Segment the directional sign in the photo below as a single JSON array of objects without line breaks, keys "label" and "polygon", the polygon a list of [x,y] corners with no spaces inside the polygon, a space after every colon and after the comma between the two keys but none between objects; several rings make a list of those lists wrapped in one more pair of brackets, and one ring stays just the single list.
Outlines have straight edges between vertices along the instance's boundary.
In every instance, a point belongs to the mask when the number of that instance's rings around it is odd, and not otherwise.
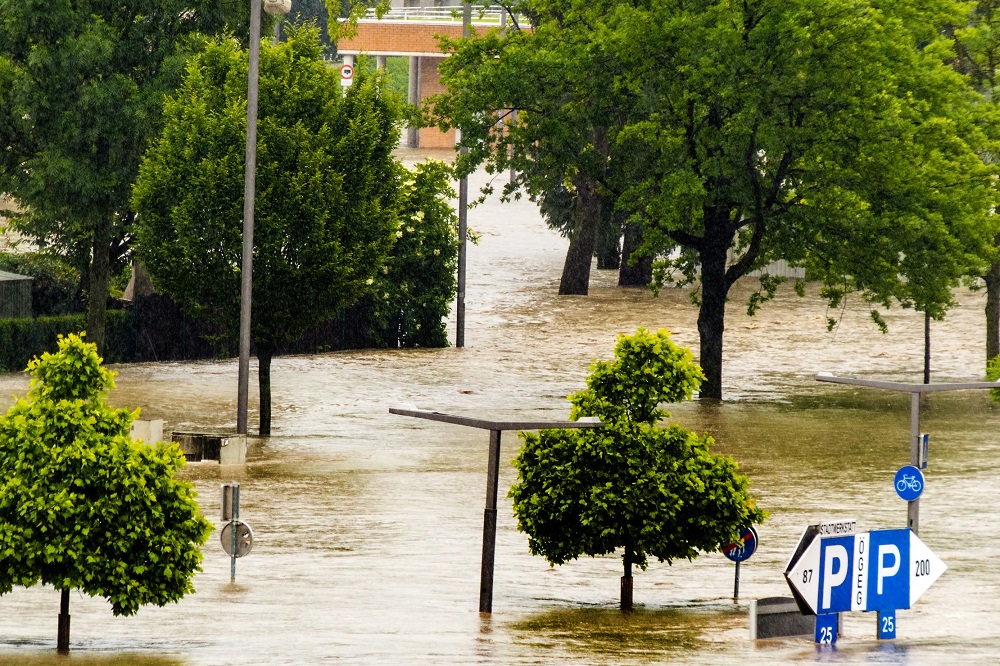
[{"label": "directional sign", "polygon": [[894,478],[894,486],[899,497],[907,501],[912,501],[917,499],[921,495],[924,484],[924,478],[922,472],[916,466],[908,465],[899,469]]},{"label": "directional sign", "polygon": [[737,563],[748,560],[755,552],[757,548],[759,540],[756,532],[752,526],[741,530],[739,540],[728,545],[722,551],[725,556],[730,560]]},{"label": "directional sign", "polygon": [[785,576],[796,597],[802,600],[811,612],[818,615],[848,611],[887,611],[910,608],[948,567],[909,529],[882,530],[843,536],[822,536],[814,532],[809,542],[790,563]]}]

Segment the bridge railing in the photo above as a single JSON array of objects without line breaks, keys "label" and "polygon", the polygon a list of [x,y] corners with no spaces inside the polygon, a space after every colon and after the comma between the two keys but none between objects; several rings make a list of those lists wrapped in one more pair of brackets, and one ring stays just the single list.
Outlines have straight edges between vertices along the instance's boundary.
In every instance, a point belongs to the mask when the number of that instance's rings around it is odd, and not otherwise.
[{"label": "bridge railing", "polygon": [[[418,7],[393,7],[381,17],[381,21],[452,23],[462,23],[462,5],[456,6]],[[472,13],[472,23],[486,25],[500,25],[502,9],[499,5],[486,8],[480,7],[474,7]],[[363,20],[368,21],[378,20],[375,9],[371,7]]]}]

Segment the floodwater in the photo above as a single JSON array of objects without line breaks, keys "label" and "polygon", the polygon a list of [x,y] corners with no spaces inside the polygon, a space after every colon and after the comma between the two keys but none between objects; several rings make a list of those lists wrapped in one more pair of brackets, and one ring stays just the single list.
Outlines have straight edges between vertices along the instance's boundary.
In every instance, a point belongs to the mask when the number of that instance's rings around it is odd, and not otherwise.
[{"label": "floodwater", "polygon": [[[917,381],[922,367],[922,316],[897,309],[888,312],[889,335],[878,333],[861,302],[850,302],[834,332],[826,332],[827,310],[814,294],[800,300],[789,287],[752,319],[740,310],[746,291],[731,298],[726,336],[724,405],[689,403],[674,407],[672,418],[717,438],[716,450],[736,457],[770,519],[759,528],[761,548],[742,568],[739,605],[732,602],[734,565],[717,553],[668,566],[654,562],[634,579],[637,612],[624,617],[617,610],[620,558],[586,558],[555,568],[530,555],[504,494],[516,477],[512,466],[502,465],[494,608],[490,617],[477,612],[487,444],[487,432],[389,415],[395,403],[482,417],[566,418],[565,396],[581,387],[592,359],[610,357],[617,333],[666,326],[681,344],[697,347],[696,311],[685,293],[617,289],[613,273],[595,273],[590,297],[556,296],[566,241],[544,228],[532,203],[491,204],[474,209],[468,218],[483,240],[470,250],[466,349],[359,351],[274,359],[274,436],[253,443],[245,470],[235,472],[204,463],[183,470],[196,483],[204,511],[218,525],[219,483],[240,481],[243,517],[256,532],[253,553],[238,561],[236,585],[229,583],[229,560],[212,534],[194,594],[167,608],[143,608],[135,618],[114,618],[106,601],[72,595],[72,663],[170,665],[233,664],[467,664],[968,663],[992,661],[1000,650],[1000,562],[996,550],[1000,410],[980,391],[933,395],[924,404],[922,429],[931,434],[930,464],[921,507],[921,537],[950,567],[913,609],[899,612],[897,640],[877,642],[874,614],[848,614],[837,647],[818,649],[806,638],[749,641],[746,599],[789,594],[781,573],[805,525],[824,519],[857,518],[859,530],[905,527],[906,507],[891,487],[894,471],[909,460],[909,395],[816,383],[814,373]],[[166,429],[216,429],[235,425],[236,361],[122,365],[112,401],[166,421]],[[58,592],[34,587],[0,597],[0,664],[64,664],[54,654]],[[932,327],[933,381],[979,378],[983,352],[983,296],[962,291],[958,306]],[[0,408],[27,387],[22,375],[1,375]],[[504,435],[504,461],[513,456],[519,442],[513,433]]]}]

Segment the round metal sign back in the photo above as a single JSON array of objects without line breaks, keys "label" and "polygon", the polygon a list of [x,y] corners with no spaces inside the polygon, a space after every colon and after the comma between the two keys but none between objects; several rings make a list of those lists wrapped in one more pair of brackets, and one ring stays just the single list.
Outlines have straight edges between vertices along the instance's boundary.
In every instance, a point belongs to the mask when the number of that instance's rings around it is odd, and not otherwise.
[{"label": "round metal sign back", "polygon": [[251,527],[242,521],[237,520],[225,525],[222,530],[220,539],[226,554],[232,556],[232,528],[235,523],[236,529],[236,550],[235,557],[240,558],[250,553],[253,545],[253,533]]},{"label": "round metal sign back", "polygon": [[725,556],[732,561],[737,562],[741,562],[750,558],[755,552],[759,543],[759,539],[755,530],[752,526],[741,530],[739,540],[724,547],[722,551]]},{"label": "round metal sign back", "polygon": [[921,495],[924,485],[924,478],[921,470],[910,464],[899,469],[894,478],[894,486],[898,496],[902,499],[908,501],[916,500]]}]

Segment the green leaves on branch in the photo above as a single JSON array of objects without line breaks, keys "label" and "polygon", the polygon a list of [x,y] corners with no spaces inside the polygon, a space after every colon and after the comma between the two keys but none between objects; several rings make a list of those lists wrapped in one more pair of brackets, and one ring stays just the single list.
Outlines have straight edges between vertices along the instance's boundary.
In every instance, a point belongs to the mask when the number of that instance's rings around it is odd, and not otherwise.
[{"label": "green leaves on branch", "polygon": [[128,433],[135,414],[107,405],[107,392],[114,387],[113,374],[101,366],[95,347],[74,334],[60,339],[57,353],[46,353],[29,363],[31,382],[27,396],[19,400],[0,421],[0,595],[16,586],[51,585],[58,589],[75,589],[108,599],[115,615],[132,615],[144,604],[166,605],[193,591],[192,580],[201,563],[200,545],[207,540],[212,528],[199,511],[191,484],[174,476],[185,460],[175,444],[146,445],[132,441]]},{"label": "green leaves on branch", "polygon": [[559,565],[583,555],[600,556],[625,548],[629,560],[645,568],[649,556],[668,563],[679,558],[693,559],[700,552],[716,551],[736,539],[739,528],[762,522],[767,515],[753,504],[746,477],[738,473],[734,460],[709,452],[712,437],[696,435],[675,424],[662,428],[656,423],[668,414],[657,405],[689,399],[704,377],[688,351],[675,345],[665,330],[653,333],[640,329],[634,336],[620,337],[613,361],[594,363],[586,388],[571,397],[573,418],[599,416],[605,424],[601,429],[549,430],[523,435],[524,445],[515,462],[519,479],[510,492],[519,529],[529,535],[529,551]]}]

